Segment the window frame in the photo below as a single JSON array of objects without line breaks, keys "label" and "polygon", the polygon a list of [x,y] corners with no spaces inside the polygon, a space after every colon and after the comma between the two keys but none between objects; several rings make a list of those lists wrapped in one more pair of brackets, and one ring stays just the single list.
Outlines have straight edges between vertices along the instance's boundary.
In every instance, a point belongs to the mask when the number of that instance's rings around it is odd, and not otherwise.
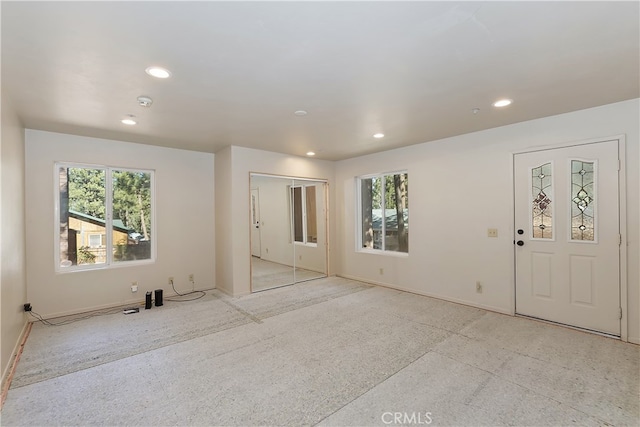
[{"label": "window frame", "polygon": [[[356,225],[355,230],[356,234],[355,239],[356,252],[380,255],[400,257],[409,257],[409,249],[405,252],[396,251],[390,250],[385,248],[386,233],[385,200],[384,193],[385,189],[384,182],[385,177],[390,176],[406,174],[408,179],[409,173],[408,169],[401,169],[392,171],[368,174],[355,177],[356,196],[355,200],[356,204]],[[363,247],[363,229],[362,180],[377,178],[382,179],[382,191],[381,198],[382,204],[381,209],[382,219],[381,223],[382,245],[381,249]]]},{"label": "window frame", "polygon": [[[54,244],[53,253],[54,271],[61,274],[126,267],[131,267],[155,263],[157,258],[156,194],[155,187],[155,169],[136,168],[76,162],[55,161],[53,171],[53,190],[54,198],[53,221]],[[100,170],[105,171],[105,238],[104,247],[106,251],[106,259],[104,263],[98,264],[72,265],[62,267],[60,260],[60,244],[61,240],[60,231],[60,168],[80,168]],[[151,201],[150,214],[150,233],[152,237],[150,243],[150,255],[149,259],[121,261],[115,261],[113,255],[114,246],[113,237],[113,171],[136,172],[148,173],[150,177],[150,197]]]},{"label": "window frame", "polygon": [[[318,247],[318,242],[309,242],[308,230],[307,197],[307,187],[313,187],[317,198],[317,190],[315,184],[293,184],[288,186],[289,190],[289,202],[291,219],[290,223],[292,227],[290,231],[291,235],[290,241],[295,245],[299,245],[313,247]],[[295,226],[294,196],[296,188],[301,188],[300,194],[302,211],[301,213],[303,241],[296,241]],[[317,229],[317,214],[316,217],[316,231]],[[317,201],[315,207],[317,211]]]},{"label": "window frame", "polygon": [[[106,231],[105,229],[105,234],[100,234],[92,232],[93,233],[88,234],[88,247],[91,248],[99,248],[106,247],[106,245],[102,243],[106,243]],[[92,238],[96,238],[94,237],[98,237],[99,243],[96,245],[92,245]],[[104,241],[103,239],[104,236]]]}]

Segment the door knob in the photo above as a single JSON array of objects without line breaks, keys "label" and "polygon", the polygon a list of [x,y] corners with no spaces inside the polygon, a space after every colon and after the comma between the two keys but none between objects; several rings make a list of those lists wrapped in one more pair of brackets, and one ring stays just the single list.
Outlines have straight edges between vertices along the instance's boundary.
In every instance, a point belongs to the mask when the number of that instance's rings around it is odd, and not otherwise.
[{"label": "door knob", "polygon": [[519,240],[515,243],[519,246],[523,246],[524,244],[525,243],[521,240]]},{"label": "door knob", "polygon": [[519,229],[518,228],[517,233],[520,235],[524,234],[524,230],[523,229]]}]

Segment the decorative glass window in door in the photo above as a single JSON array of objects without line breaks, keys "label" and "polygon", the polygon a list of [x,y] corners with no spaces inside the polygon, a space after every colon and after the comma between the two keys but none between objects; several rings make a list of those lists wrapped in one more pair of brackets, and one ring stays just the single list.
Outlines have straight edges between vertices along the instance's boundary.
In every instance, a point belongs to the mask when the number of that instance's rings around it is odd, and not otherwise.
[{"label": "decorative glass window in door", "polygon": [[588,162],[580,160],[571,160],[571,240],[580,241],[595,241],[595,203],[596,199],[595,190],[595,162]]},{"label": "decorative glass window in door", "polygon": [[532,236],[536,239],[553,239],[553,212],[552,163],[546,163],[538,167],[533,168],[531,173],[532,181],[532,209]]}]

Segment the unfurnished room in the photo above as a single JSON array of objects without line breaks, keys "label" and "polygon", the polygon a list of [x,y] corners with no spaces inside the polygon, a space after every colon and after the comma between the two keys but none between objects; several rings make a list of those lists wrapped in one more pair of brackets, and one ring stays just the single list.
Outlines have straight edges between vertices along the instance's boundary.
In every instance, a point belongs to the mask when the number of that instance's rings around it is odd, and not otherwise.
[{"label": "unfurnished room", "polygon": [[2,370],[0,424],[7,426],[503,426],[638,426],[640,420],[640,1],[495,2],[410,1],[0,1],[0,5],[1,113],[0,152],[0,365]]}]

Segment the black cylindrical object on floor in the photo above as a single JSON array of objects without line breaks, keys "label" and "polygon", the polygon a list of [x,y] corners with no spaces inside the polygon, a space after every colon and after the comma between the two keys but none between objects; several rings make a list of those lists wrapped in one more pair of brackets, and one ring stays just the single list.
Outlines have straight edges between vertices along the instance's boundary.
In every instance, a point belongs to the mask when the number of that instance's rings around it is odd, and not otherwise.
[{"label": "black cylindrical object on floor", "polygon": [[147,293],[146,291],[145,309],[151,309],[152,307],[152,292],[148,291]]},{"label": "black cylindrical object on floor", "polygon": [[162,306],[163,304],[163,290],[161,289],[156,289],[155,292],[155,306]]}]

